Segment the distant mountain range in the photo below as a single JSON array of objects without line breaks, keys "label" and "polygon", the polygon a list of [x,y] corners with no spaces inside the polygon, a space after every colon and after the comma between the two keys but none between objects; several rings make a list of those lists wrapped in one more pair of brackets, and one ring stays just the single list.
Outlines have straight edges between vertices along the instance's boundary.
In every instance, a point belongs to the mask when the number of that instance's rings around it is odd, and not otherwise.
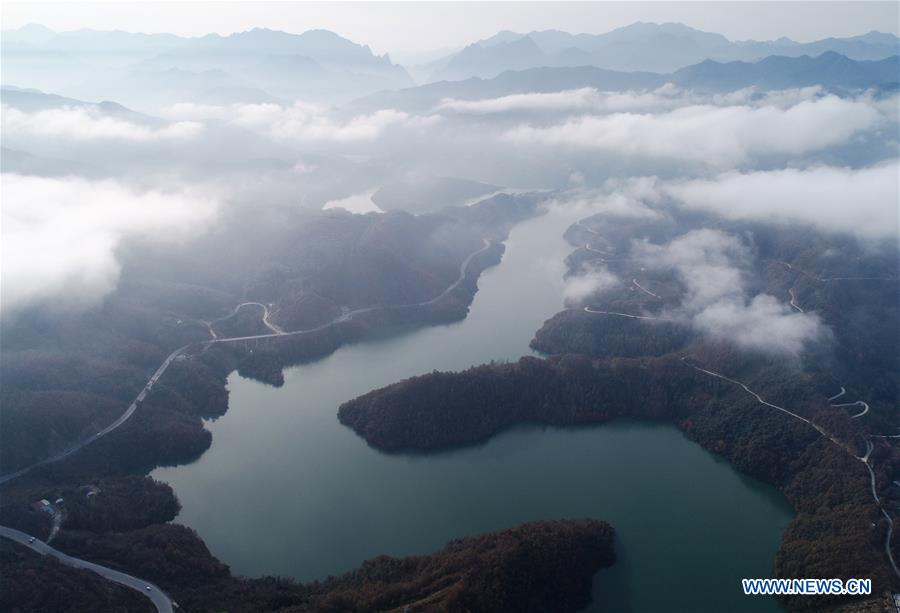
[{"label": "distant mountain range", "polygon": [[737,61],[725,63],[709,60],[666,74],[647,72],[619,72],[591,66],[569,67],[547,67],[505,72],[491,79],[472,78],[461,81],[443,81],[397,91],[376,93],[356,101],[350,106],[356,109],[392,108],[409,111],[427,111],[448,98],[471,100],[527,93],[554,92],[584,88],[594,88],[601,91],[618,91],[655,89],[669,83],[700,92],[727,92],[753,86],[762,91],[819,85],[838,94],[866,89],[895,90],[900,86],[900,58],[896,55],[877,61],[854,60],[834,52],[828,52],[815,57],[804,56],[798,57],[771,56],[756,62]]},{"label": "distant mountain range", "polygon": [[[681,24],[636,23],[604,34],[574,34],[552,30],[524,34],[504,31],[415,70],[427,80],[459,81],[451,87],[439,84],[409,93],[414,83],[404,67],[328,30],[312,30],[299,34],[260,28],[224,36],[217,34],[189,38],[173,35],[91,30],[56,32],[38,24],[1,32],[0,45],[3,83],[37,88],[81,99],[113,99],[143,111],[153,112],[159,107],[187,101],[201,104],[288,103],[298,99],[339,105],[376,92],[406,88],[401,94],[379,93],[380,98],[434,99],[437,91],[464,98],[467,91],[556,91],[571,87],[596,87],[608,90],[646,88],[661,82],[720,91],[754,84],[767,89],[812,84],[851,89],[870,86],[887,86],[897,82],[896,57],[900,51],[900,37],[878,32],[847,38],[831,38],[803,44],[784,38],[773,41],[731,41],[719,34],[700,31]],[[466,79],[499,79],[491,83]]]},{"label": "distant mountain range", "polygon": [[[258,28],[225,36],[214,34],[193,38],[186,38],[168,34],[143,34],[114,31],[83,30],[56,33],[42,26],[31,25],[2,32],[3,83],[31,86],[84,98],[114,98],[128,102],[146,95],[152,102],[162,104],[188,100],[210,103],[261,102],[300,98],[331,100],[357,96],[377,90],[410,86],[414,83],[403,67],[392,63],[388,55],[376,56],[368,46],[359,45],[330,31],[313,30],[298,34]],[[71,77],[74,71],[81,77],[74,83]]]},{"label": "distant mountain range", "polygon": [[537,31],[524,34],[506,31],[472,44],[458,52],[428,64],[432,80],[457,80],[473,77],[491,78],[507,70],[521,70],[540,67],[588,66],[620,71],[645,71],[666,73],[707,60],[722,62],[754,61],[773,55],[790,57],[817,56],[827,52],[835,52],[856,60],[878,60],[900,53],[900,38],[891,34],[875,32],[848,38],[829,38],[803,44],[784,37],[773,41],[731,41],[722,35],[698,30],[679,23],[636,23],[604,34],[572,34],[556,30]]},{"label": "distant mountain range", "polygon": [[35,89],[26,89],[5,85],[0,88],[0,98],[4,105],[25,112],[30,113],[63,108],[83,108],[92,110],[96,115],[116,118],[128,121],[132,123],[154,126],[164,124],[164,121],[134,111],[115,102],[107,101],[96,103],[88,102],[58,95],[46,93]]}]

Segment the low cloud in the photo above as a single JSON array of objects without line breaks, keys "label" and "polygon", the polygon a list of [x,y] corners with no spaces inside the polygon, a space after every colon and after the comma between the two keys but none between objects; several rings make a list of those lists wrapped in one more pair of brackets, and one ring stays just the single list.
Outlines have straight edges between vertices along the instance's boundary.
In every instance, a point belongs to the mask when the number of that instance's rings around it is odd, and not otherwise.
[{"label": "low cloud", "polygon": [[158,112],[162,116],[172,120],[189,120],[200,121],[213,119],[226,120],[232,117],[234,113],[233,108],[240,105],[226,105],[204,104],[188,102],[182,102],[161,108]]},{"label": "low cloud", "polygon": [[2,257],[3,261],[2,310],[7,313],[35,303],[59,304],[68,308],[91,305],[113,290],[119,277],[120,267],[115,255],[119,245],[131,238],[165,241],[196,235],[216,210],[216,202],[209,196],[183,190],[174,192],[138,191],[116,180],[93,181],[72,177],[58,179],[3,173],[2,178]]},{"label": "low cloud", "polygon": [[495,98],[471,100],[467,100],[448,98],[443,100],[437,107],[437,111],[452,111],[461,113],[480,114],[489,114],[526,111],[530,112],[543,111],[586,110],[596,109],[600,103],[604,94],[593,88],[583,88],[574,90],[546,93],[532,93],[514,94]]},{"label": "low cloud", "polygon": [[4,105],[2,109],[2,129],[6,136],[44,137],[77,141],[100,140],[112,140],[138,142],[181,141],[194,138],[203,128],[203,124],[195,121],[181,121],[157,127],[133,122],[120,118],[104,114],[94,107],[67,107],[38,111],[29,113]]},{"label": "low cloud", "polygon": [[655,177],[637,177],[625,179],[610,179],[605,182],[603,189],[596,192],[587,205],[593,213],[613,217],[653,219],[661,217],[661,213],[654,206],[660,202],[661,195],[657,187],[657,181]]},{"label": "low cloud", "polygon": [[[662,216],[661,211],[653,206],[659,203],[663,195],[659,188],[656,177],[636,177],[625,179],[608,179],[601,188],[593,189],[581,187],[573,188],[550,202],[551,205],[558,206],[582,218],[597,215],[608,217],[644,219],[656,219]],[[575,177],[570,177],[569,182],[578,185],[583,182],[578,173],[573,173]]]},{"label": "low cloud", "polygon": [[396,127],[425,128],[442,121],[439,116],[416,116],[392,109],[382,109],[372,113],[345,118],[337,116],[326,108],[319,105],[298,101],[288,107],[272,103],[250,104],[238,104],[222,106],[180,103],[164,109],[163,113],[168,117],[177,118],[214,119],[223,120],[267,136],[277,141],[286,142],[296,141],[338,143],[365,143],[374,141],[389,129]]},{"label": "low cloud", "polygon": [[388,127],[405,122],[411,118],[405,113],[389,109],[377,111],[369,115],[356,116],[344,121],[339,121],[332,118],[318,106],[298,102],[288,108],[273,104],[240,105],[236,109],[237,113],[234,122],[238,125],[266,133],[277,140],[330,141],[343,143],[373,141]]},{"label": "low cloud", "polygon": [[804,223],[826,231],[851,233],[863,238],[878,239],[897,237],[900,218],[898,207],[900,200],[900,162],[894,160],[874,167],[859,169],[831,167],[815,167],[802,170],[790,169],[745,173],[729,172],[712,179],[692,180],[666,185],[665,191],[686,208],[710,211],[730,219]]},{"label": "low cloud", "polygon": [[697,313],[694,319],[695,327],[708,335],[727,339],[742,347],[755,351],[797,356],[801,353],[806,344],[820,337],[822,332],[818,318],[814,315],[795,312],[786,304],[767,294],[759,294],[747,303],[743,300],[724,300],[713,303]]},{"label": "low cloud", "polygon": [[751,249],[738,238],[717,230],[702,229],[689,232],[664,245],[657,245],[644,241],[634,242],[633,253],[646,267],[661,270],[673,270],[684,285],[685,293],[679,308],[667,314],[668,318],[686,322],[705,335],[730,341],[743,348],[766,353],[799,356],[807,345],[823,337],[826,333],[815,314],[794,312],[789,305],[765,293],[747,298],[747,271],[752,260]]},{"label": "low cloud", "polygon": [[718,167],[741,164],[755,157],[777,154],[798,155],[845,143],[854,136],[881,123],[885,115],[868,99],[843,99],[832,95],[812,100],[806,100],[786,108],[775,106],[737,106],[693,105],[660,113],[620,113],[580,116],[549,127],[519,126],[506,132],[505,137],[515,143],[573,147],[589,150],[602,150],[633,156],[646,156],[700,162]]},{"label": "low cloud", "polygon": [[597,293],[607,290],[620,284],[619,278],[604,267],[600,268],[595,268],[578,275],[567,277],[563,291],[566,304],[578,304],[587,298]]},{"label": "low cloud", "polygon": [[555,92],[536,92],[515,94],[499,97],[473,100],[446,98],[435,108],[437,112],[446,111],[470,114],[494,114],[520,112],[572,112],[611,113],[634,111],[643,112],[662,112],[689,105],[733,106],[738,105],[769,106],[785,107],[822,96],[822,89],[818,86],[766,92],[761,92],[752,87],[723,94],[706,94],[680,88],[670,83],[651,90],[615,91],[602,91],[591,87]]}]

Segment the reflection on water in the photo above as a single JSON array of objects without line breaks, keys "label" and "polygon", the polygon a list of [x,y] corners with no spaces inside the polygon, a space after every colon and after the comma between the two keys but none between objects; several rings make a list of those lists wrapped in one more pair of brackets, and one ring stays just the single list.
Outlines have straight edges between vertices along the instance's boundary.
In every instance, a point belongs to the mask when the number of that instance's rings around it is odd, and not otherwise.
[{"label": "reflection on water", "polygon": [[529,352],[528,341],[543,321],[561,308],[563,260],[570,250],[561,237],[572,216],[558,211],[515,228],[502,263],[484,274],[471,313],[464,322],[406,333],[402,336],[349,346],[318,362],[288,370],[284,387],[277,389],[231,375],[231,410],[210,426],[214,445],[199,461],[187,466],[156,470],[154,476],[173,485],[184,507],[178,521],[197,529],[212,551],[240,575],[288,575],[304,581],[341,573],[378,554],[403,555],[435,551],[450,539],[506,527],[534,519],[588,516],[607,520],[617,529],[619,563],[595,579],[598,603],[612,610],[772,610],[774,602],[740,596],[740,577],[768,576],[781,533],[792,513],[777,491],[745,478],[665,424],[624,421],[597,427],[565,428],[520,427],[481,445],[432,455],[379,453],[336,421],[337,406],[352,397],[403,378],[437,369],[458,369],[492,360],[511,360]]}]

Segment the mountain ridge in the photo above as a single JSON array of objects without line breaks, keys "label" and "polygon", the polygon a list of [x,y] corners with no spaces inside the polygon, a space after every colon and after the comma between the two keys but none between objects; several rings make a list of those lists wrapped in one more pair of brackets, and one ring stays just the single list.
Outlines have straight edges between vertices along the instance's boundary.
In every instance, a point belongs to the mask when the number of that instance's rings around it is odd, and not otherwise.
[{"label": "mountain ridge", "polygon": [[[395,108],[399,110],[420,111],[432,108],[446,98],[470,100],[528,93],[544,93],[585,88],[593,88],[603,91],[621,91],[654,89],[670,83],[683,88],[712,92],[726,92],[753,86],[763,91],[818,85],[834,93],[843,94],[848,91],[872,88],[891,91],[900,87],[900,54],[879,60],[853,60],[835,52],[827,52],[815,57],[768,56],[756,62],[733,61],[728,63],[709,60],[668,73],[614,71],[592,66],[564,66],[531,68],[520,71],[506,71],[490,79],[474,77],[460,81],[439,81],[401,90],[378,92],[353,101],[349,108]],[[843,67],[839,72],[834,70],[838,63]]]},{"label": "mountain ridge", "polygon": [[[504,31],[471,44],[462,51],[432,63],[434,70],[431,80],[460,79],[475,76],[489,78],[509,69],[517,69],[499,51],[501,45],[528,38],[536,44],[543,55],[532,59],[532,68],[557,65],[564,60],[558,54],[568,48],[578,49],[591,58],[590,65],[613,70],[634,71],[671,72],[706,59],[721,61],[754,61],[770,55],[817,55],[832,50],[857,60],[881,59],[900,53],[900,38],[892,34],[874,31],[846,38],[833,37],[807,42],[798,42],[785,37],[772,41],[743,40],[733,41],[720,34],[696,29],[681,23],[672,22],[664,23],[637,22],[602,34],[580,33],[576,34],[555,30],[534,31],[523,33]],[[480,49],[479,63],[465,61],[472,46]]]}]

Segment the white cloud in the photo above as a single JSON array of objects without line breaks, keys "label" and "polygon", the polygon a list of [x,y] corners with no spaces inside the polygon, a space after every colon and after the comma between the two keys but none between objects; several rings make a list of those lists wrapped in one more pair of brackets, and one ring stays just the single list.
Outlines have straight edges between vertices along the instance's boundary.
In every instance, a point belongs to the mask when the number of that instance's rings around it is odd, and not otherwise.
[{"label": "white cloud", "polygon": [[610,179],[605,182],[602,194],[593,201],[592,208],[596,213],[614,217],[626,217],[652,219],[658,218],[662,215],[652,206],[659,203],[660,195],[655,177],[639,177],[624,179]]},{"label": "white cloud", "polygon": [[690,180],[667,185],[664,190],[687,208],[711,211],[727,218],[782,222],[799,222],[812,225],[826,231],[847,232],[866,238],[876,239],[897,237],[900,224],[900,162],[894,160],[875,167],[859,169],[828,167],[816,167],[802,170],[790,169],[744,173],[730,172],[708,180]]},{"label": "white cloud", "polygon": [[192,139],[203,129],[203,124],[192,121],[182,121],[159,127],[154,127],[136,123],[102,113],[94,107],[66,107],[38,111],[30,113],[11,107],[2,105],[2,128],[6,136],[37,136],[81,141],[90,140],[115,140],[139,142],[149,142],[173,140],[178,141]]},{"label": "white cloud", "polygon": [[795,312],[789,305],[767,294],[758,294],[748,300],[746,286],[746,271],[751,261],[751,253],[748,247],[736,237],[717,230],[702,229],[690,231],[665,245],[655,245],[642,240],[633,244],[634,255],[647,267],[659,270],[674,270],[684,286],[685,294],[679,308],[666,314],[667,318],[688,323],[706,335],[727,340],[747,349],[769,353],[798,356],[807,345],[826,334],[816,314]]},{"label": "white cloud", "polygon": [[201,225],[215,213],[216,202],[207,196],[182,190],[176,192],[138,191],[115,180],[91,181],[80,178],[46,178],[5,173],[0,176],[3,201],[2,214],[2,307],[5,312],[38,302],[76,306],[93,303],[114,289],[120,270],[115,251],[124,240],[137,237],[165,241],[196,235]]},{"label": "white cloud", "polygon": [[394,126],[423,127],[438,119],[419,118],[391,109],[383,109],[367,115],[358,115],[345,120],[336,119],[321,107],[299,102],[288,108],[273,104],[241,105],[236,108],[236,116],[233,121],[239,125],[266,133],[277,140],[318,141],[346,143],[375,141],[386,130]]},{"label": "white cloud", "polygon": [[718,300],[734,295],[742,295],[744,290],[744,270],[750,260],[750,253],[747,247],[735,237],[717,230],[701,229],[691,231],[664,245],[657,245],[644,241],[636,241],[633,246],[633,253],[645,266],[658,269],[673,269],[677,271],[685,284],[687,292],[683,304],[689,311],[697,311]]},{"label": "white cloud", "polygon": [[[661,216],[660,211],[652,207],[662,198],[656,177],[637,177],[625,179],[608,179],[600,189],[589,189],[582,187],[575,187],[551,202],[564,208],[572,213],[585,217],[596,215],[623,218],[632,218],[655,219]],[[573,173],[568,182],[578,185],[584,181],[580,173]]]},{"label": "white cloud", "polygon": [[588,297],[616,286],[620,284],[620,279],[603,267],[591,270],[579,275],[567,277],[564,288],[564,298],[567,304],[579,303]]},{"label": "white cloud", "polygon": [[547,93],[532,93],[514,94],[496,98],[469,100],[446,98],[438,105],[437,110],[477,114],[487,114],[525,111],[589,110],[596,107],[602,94],[592,87],[581,89]]},{"label": "white cloud", "polygon": [[867,99],[843,99],[832,95],[812,100],[806,100],[785,109],[774,106],[737,106],[693,105],[661,113],[621,113],[580,116],[549,127],[519,126],[508,131],[504,137],[515,143],[564,146],[608,151],[633,156],[646,156],[702,162],[714,166],[730,166],[746,162],[749,158],[770,154],[802,154],[844,143],[855,135],[880,123],[884,115]]},{"label": "white cloud", "polygon": [[589,112],[593,114],[601,114],[634,111],[645,112],[659,112],[692,105],[732,106],[739,105],[788,107],[804,101],[821,97],[823,91],[819,86],[764,92],[752,87],[723,94],[706,94],[680,88],[670,83],[652,90],[614,91],[602,91],[591,87],[555,92],[534,92],[515,94],[500,97],[470,100],[445,97],[434,110],[473,114],[493,114],[517,112]]},{"label": "white cloud", "polygon": [[791,355],[799,355],[807,343],[819,337],[822,333],[818,319],[815,315],[795,312],[787,305],[770,295],[760,293],[747,303],[742,300],[723,300],[711,304],[695,315],[693,325],[706,334],[730,340],[739,346],[761,352]]},{"label": "white cloud", "polygon": [[288,107],[273,103],[237,104],[222,106],[187,103],[179,103],[163,109],[163,115],[173,118],[217,119],[226,121],[283,142],[302,141],[352,144],[371,142],[376,140],[392,127],[403,127],[415,129],[426,128],[441,121],[439,116],[415,116],[392,109],[382,109],[372,113],[344,118],[338,116],[325,107],[307,102],[298,101]]},{"label": "white cloud", "polygon": [[213,119],[229,119],[233,114],[232,106],[202,104],[187,102],[181,102],[159,109],[160,115],[171,120],[194,120],[199,121]]},{"label": "white cloud", "polygon": [[596,113],[606,113],[638,110],[645,111],[655,111],[669,109],[699,100],[711,101],[711,97],[696,95],[692,92],[679,89],[670,83],[654,90],[614,92],[598,90],[594,88],[585,88],[546,93],[538,92],[515,94],[495,98],[468,100],[448,98],[441,101],[436,110],[475,114],[490,114],[516,112],[549,112],[580,111]]}]

